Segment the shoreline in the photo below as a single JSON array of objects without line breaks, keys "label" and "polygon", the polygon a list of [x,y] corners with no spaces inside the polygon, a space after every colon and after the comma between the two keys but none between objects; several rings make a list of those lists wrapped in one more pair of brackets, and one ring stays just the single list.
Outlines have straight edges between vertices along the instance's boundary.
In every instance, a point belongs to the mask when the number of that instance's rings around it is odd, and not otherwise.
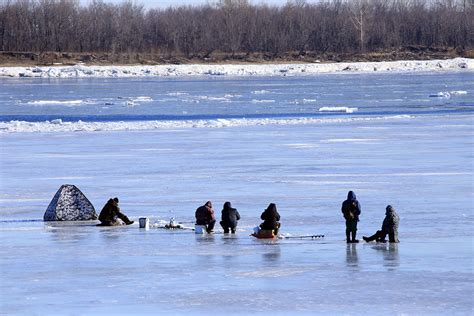
[{"label": "shoreline", "polygon": [[189,64],[145,65],[93,66],[79,63],[75,65],[30,66],[0,66],[0,78],[129,78],[152,77],[180,77],[213,76],[235,76],[239,77],[252,76],[301,76],[336,73],[373,73],[380,72],[384,73],[397,72],[429,72],[452,71],[474,71],[474,59],[458,57],[451,59],[420,60],[381,61],[371,62],[350,62],[330,63],[316,61],[312,63],[276,63],[242,64],[231,63],[227,64]]}]

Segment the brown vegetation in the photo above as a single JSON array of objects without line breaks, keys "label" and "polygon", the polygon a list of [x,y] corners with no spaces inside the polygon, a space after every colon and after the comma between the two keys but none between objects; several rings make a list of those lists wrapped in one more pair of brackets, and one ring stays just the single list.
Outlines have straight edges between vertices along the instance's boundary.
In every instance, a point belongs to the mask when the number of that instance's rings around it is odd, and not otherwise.
[{"label": "brown vegetation", "polygon": [[3,0],[0,4],[0,64],[73,64],[80,62],[95,64],[149,64],[203,62],[280,62],[351,61],[446,58],[458,56],[472,57],[474,15],[473,0],[438,0],[434,1],[412,0],[331,0],[310,4],[302,0],[289,1],[285,6],[251,5],[245,0],[221,0],[214,5],[192,6],[182,6],[174,8],[145,10],[143,6],[128,1],[118,5],[108,4],[96,0],[87,6],[81,6],[75,0]]}]

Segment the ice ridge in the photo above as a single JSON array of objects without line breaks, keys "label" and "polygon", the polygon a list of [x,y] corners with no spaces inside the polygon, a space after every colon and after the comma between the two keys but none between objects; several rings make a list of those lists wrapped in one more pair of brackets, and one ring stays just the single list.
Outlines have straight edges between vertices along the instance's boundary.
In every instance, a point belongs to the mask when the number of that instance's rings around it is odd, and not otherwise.
[{"label": "ice ridge", "polygon": [[[365,73],[376,72],[409,72],[474,70],[474,60],[467,58],[455,58],[447,60],[435,60],[368,62],[322,63],[288,64],[269,64],[239,65],[235,64],[219,65],[190,64],[184,65],[164,65],[146,66],[142,65],[126,66],[88,66],[84,65],[64,66],[20,67],[0,67],[0,77],[29,77],[52,78],[72,78],[93,77],[102,78],[125,77],[174,77],[197,76],[274,76],[309,75],[324,73],[348,73],[361,72]],[[267,92],[255,91],[261,94]]]},{"label": "ice ridge", "polygon": [[243,118],[241,119],[218,119],[196,120],[173,120],[136,121],[100,122],[85,122],[81,121],[73,122],[65,122],[59,119],[41,122],[14,121],[4,122],[0,122],[0,134],[5,133],[17,133],[22,132],[26,133],[33,132],[82,132],[140,130],[169,129],[196,128],[219,128],[248,126],[267,125],[287,125],[310,124],[338,123],[358,121],[373,121],[392,120],[409,119],[413,117],[409,115],[394,115],[392,116],[362,117],[341,118],[274,118],[250,119]]}]

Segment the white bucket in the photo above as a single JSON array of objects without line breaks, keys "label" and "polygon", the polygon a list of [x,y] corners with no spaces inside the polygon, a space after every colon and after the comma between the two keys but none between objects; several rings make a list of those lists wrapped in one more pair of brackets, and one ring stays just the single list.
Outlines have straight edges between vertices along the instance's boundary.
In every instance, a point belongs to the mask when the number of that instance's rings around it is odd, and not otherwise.
[{"label": "white bucket", "polygon": [[149,220],[148,218],[142,217],[143,218],[139,218],[139,228],[143,228],[147,230],[149,229]]},{"label": "white bucket", "polygon": [[206,226],[204,225],[199,225],[195,224],[195,233],[198,234],[205,234],[207,233]]},{"label": "white bucket", "polygon": [[254,233],[257,234],[259,233],[260,229],[260,228],[261,227],[257,226],[253,228]]}]

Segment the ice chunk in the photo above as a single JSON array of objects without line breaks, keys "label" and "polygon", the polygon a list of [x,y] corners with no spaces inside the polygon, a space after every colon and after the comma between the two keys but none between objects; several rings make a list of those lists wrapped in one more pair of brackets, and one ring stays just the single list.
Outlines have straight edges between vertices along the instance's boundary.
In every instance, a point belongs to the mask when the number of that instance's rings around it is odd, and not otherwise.
[{"label": "ice chunk", "polygon": [[343,107],[321,107],[320,109],[319,107],[319,112],[339,112],[352,113],[357,111],[358,109],[359,108]]}]

